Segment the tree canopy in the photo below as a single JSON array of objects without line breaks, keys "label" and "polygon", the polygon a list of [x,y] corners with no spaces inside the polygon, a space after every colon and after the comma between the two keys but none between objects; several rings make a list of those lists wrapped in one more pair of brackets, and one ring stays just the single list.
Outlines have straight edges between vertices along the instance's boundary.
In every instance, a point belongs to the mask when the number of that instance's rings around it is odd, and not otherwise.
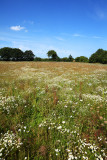
[{"label": "tree canopy", "polygon": [[0,51],[0,56],[2,60],[9,61],[13,54],[12,49],[13,48],[5,47],[3,48],[1,48]]},{"label": "tree canopy", "polygon": [[68,59],[71,63],[74,59],[71,55],[71,53],[68,58]]},{"label": "tree canopy", "polygon": [[49,58],[51,58],[53,60],[57,60],[58,56],[56,52],[57,51],[52,50],[49,50],[47,54]]},{"label": "tree canopy", "polygon": [[98,49],[96,52],[91,55],[89,59],[89,63],[100,63],[107,64],[107,51],[102,49]]},{"label": "tree canopy", "polygon": [[30,50],[26,50],[24,53],[24,59],[27,61],[33,61],[34,59],[34,55],[32,51]]},{"label": "tree canopy", "polygon": [[11,61],[9,60],[16,61],[30,61],[34,60],[35,55],[33,53],[31,50],[28,50],[24,52],[22,51],[18,48],[14,48],[4,47],[5,48],[1,48],[0,51],[0,59],[4,61]]}]

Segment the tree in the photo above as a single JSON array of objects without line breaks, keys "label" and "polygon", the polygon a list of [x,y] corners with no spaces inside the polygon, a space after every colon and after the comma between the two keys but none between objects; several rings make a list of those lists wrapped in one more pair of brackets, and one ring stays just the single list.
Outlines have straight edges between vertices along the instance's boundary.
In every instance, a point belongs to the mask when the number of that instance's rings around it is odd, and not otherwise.
[{"label": "tree", "polygon": [[0,54],[1,60],[8,61],[11,59],[12,55],[12,48],[6,47],[0,49]]},{"label": "tree", "polygon": [[70,55],[69,54],[68,60],[71,62],[73,62],[73,57]]},{"label": "tree", "polygon": [[88,62],[89,61],[87,57],[83,56],[79,56],[81,57],[76,57],[75,60],[77,62]]},{"label": "tree", "polygon": [[57,53],[53,50],[49,50],[51,51],[48,51],[47,55],[49,55],[47,56],[53,60],[56,60],[58,57]]},{"label": "tree", "polygon": [[98,49],[96,52],[91,55],[89,59],[89,63],[100,63],[107,64],[107,51],[102,49]]},{"label": "tree", "polygon": [[24,60],[29,61],[33,61],[35,56],[31,50],[26,50],[24,53],[24,58],[23,56]]},{"label": "tree", "polygon": [[31,50],[28,50],[24,52],[22,51],[18,48],[14,48],[4,47],[5,48],[1,48],[0,51],[0,60],[10,61],[8,60],[17,61],[23,61],[24,60],[29,61],[33,61],[35,56]]},{"label": "tree", "polygon": [[12,52],[13,58],[12,56],[13,60],[18,61],[22,61],[23,59],[23,51],[22,51],[18,48],[13,48]]}]

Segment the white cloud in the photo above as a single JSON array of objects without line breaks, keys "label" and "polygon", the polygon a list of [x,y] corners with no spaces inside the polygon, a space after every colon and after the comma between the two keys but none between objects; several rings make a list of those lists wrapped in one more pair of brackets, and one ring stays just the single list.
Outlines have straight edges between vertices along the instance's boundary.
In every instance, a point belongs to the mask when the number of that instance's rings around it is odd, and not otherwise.
[{"label": "white cloud", "polygon": [[20,25],[18,26],[11,26],[10,29],[15,31],[19,31],[25,29],[25,27],[21,27]]}]

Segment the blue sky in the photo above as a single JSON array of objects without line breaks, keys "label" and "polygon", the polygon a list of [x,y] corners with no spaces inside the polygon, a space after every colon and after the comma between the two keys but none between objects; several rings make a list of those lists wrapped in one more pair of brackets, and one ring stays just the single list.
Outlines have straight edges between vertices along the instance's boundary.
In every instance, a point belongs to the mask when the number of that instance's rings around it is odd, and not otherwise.
[{"label": "blue sky", "polygon": [[59,57],[67,57],[71,54],[74,58],[78,56],[84,56],[88,57],[98,49],[101,48],[107,50],[107,0],[0,0],[0,48],[4,47],[8,47],[19,48],[24,51],[31,49],[35,55],[42,58],[47,57],[46,53],[50,50],[55,50]]}]

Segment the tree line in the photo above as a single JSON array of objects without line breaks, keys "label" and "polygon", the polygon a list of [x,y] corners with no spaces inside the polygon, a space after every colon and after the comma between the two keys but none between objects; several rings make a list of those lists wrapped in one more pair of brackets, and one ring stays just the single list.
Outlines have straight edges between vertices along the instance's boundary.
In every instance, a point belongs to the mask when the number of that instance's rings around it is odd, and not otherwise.
[{"label": "tree line", "polygon": [[0,60],[7,61],[33,61],[35,56],[31,50],[27,50],[24,52],[18,48],[14,48],[4,47],[5,48],[1,48],[0,51]]},{"label": "tree line", "polygon": [[[107,51],[102,49],[99,49],[89,57],[89,60],[88,58],[84,56],[77,57],[74,59],[70,54],[69,57],[66,57],[60,58],[54,50],[47,51],[49,52],[47,54],[49,59],[45,59],[43,60],[58,61],[71,62],[75,61],[76,62],[84,62],[89,63],[87,62],[92,63],[98,63],[107,64]],[[42,61],[43,59],[39,57],[37,57],[36,56],[35,61]]]},{"label": "tree line", "polygon": [[55,61],[62,62],[60,61],[65,62],[71,62],[75,61],[76,62],[97,63],[107,64],[107,51],[102,49],[99,49],[89,57],[89,60],[88,58],[84,56],[77,57],[74,59],[71,54],[67,57],[60,58],[54,50],[49,50],[47,53],[48,58],[44,58],[36,57],[32,51],[31,50],[27,50],[24,52],[18,48],[13,48],[5,47],[0,49],[0,60],[3,61]]}]

